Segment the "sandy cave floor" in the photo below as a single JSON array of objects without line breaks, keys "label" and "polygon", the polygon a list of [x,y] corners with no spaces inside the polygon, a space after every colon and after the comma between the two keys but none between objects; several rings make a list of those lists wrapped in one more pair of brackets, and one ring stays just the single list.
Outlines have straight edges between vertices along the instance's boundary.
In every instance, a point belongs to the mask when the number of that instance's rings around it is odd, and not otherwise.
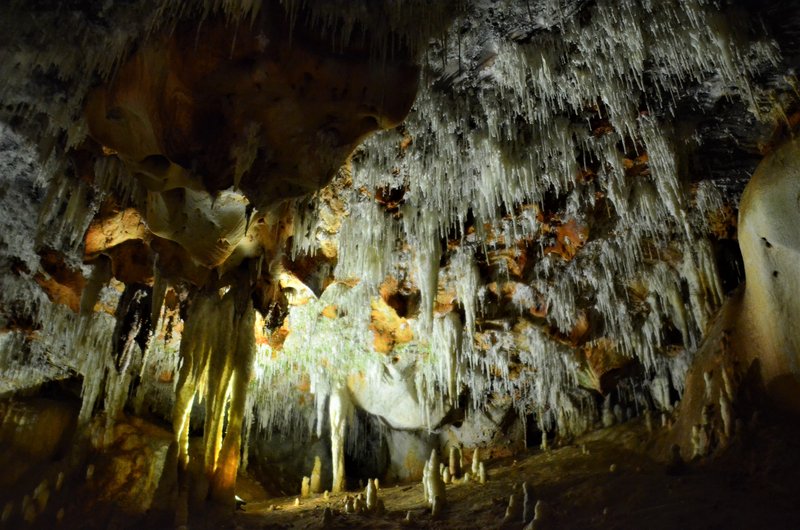
[{"label": "sandy cave floor", "polygon": [[[300,506],[294,506],[296,497],[270,498],[259,497],[257,487],[244,478],[238,493],[247,500],[246,511],[203,520],[207,528],[278,529],[321,528],[323,507],[330,505],[334,512],[332,528],[425,528],[462,529],[502,527],[509,494],[521,491],[521,483],[526,480],[532,485],[536,498],[544,501],[546,510],[542,528],[589,528],[630,529],[800,528],[800,497],[797,486],[800,470],[800,428],[784,425],[760,426],[747,442],[735,441],[725,455],[712,462],[694,462],[676,470],[645,456],[639,449],[653,443],[639,421],[595,432],[570,445],[545,452],[530,450],[529,454],[486,462],[488,478],[486,485],[475,483],[447,485],[447,507],[440,520],[433,520],[425,507],[421,483],[381,487],[379,497],[384,501],[387,512],[380,516],[372,514],[344,514],[343,507],[344,494],[332,495],[326,501],[321,494],[302,500]],[[409,526],[402,523],[408,511],[412,512],[413,523]],[[523,528],[521,522],[504,528]]]}]

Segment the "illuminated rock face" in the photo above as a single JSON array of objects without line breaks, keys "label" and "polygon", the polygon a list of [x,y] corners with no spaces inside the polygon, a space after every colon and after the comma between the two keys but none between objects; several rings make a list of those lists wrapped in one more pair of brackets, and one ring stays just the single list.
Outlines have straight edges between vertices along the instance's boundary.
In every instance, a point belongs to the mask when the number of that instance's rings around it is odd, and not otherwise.
[{"label": "illuminated rock face", "polygon": [[742,196],[739,219],[739,237],[746,273],[746,285],[741,310],[741,326],[737,337],[748,343],[747,347],[737,344],[749,362],[758,360],[762,377],[768,393],[782,405],[796,411],[800,411],[800,334],[795,323],[800,316],[800,299],[797,295],[800,284],[800,236],[797,229],[800,218],[800,142],[792,140],[767,157],[758,167]]}]

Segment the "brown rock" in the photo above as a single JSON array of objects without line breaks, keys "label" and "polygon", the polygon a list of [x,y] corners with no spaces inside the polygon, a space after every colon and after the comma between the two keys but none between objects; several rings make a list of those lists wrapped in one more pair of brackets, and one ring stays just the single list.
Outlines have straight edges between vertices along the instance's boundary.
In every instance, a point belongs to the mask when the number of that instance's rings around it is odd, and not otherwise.
[{"label": "brown rock", "polygon": [[338,169],[355,146],[368,132],[397,125],[406,115],[416,94],[417,67],[400,52],[383,65],[380,76],[376,76],[363,50],[334,48],[334,43],[318,37],[316,30],[295,24],[291,37],[280,6],[264,7],[253,24],[239,24],[232,39],[232,29],[221,16],[208,18],[201,27],[181,25],[174,32],[153,39],[130,57],[110,83],[97,88],[90,95],[85,109],[91,136],[109,152],[116,152],[148,190],[160,192],[178,187],[205,189],[211,193],[234,186],[242,187],[249,199],[260,206],[319,189]]}]

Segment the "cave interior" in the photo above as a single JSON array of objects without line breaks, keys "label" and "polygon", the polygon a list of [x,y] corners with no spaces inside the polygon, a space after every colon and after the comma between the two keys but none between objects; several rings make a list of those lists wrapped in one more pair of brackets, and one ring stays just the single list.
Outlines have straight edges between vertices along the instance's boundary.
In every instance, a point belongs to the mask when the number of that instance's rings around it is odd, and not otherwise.
[{"label": "cave interior", "polygon": [[81,529],[498,528],[800,528],[795,486],[800,472],[800,163],[800,7],[790,0],[9,0],[0,5],[0,471],[0,527]]}]

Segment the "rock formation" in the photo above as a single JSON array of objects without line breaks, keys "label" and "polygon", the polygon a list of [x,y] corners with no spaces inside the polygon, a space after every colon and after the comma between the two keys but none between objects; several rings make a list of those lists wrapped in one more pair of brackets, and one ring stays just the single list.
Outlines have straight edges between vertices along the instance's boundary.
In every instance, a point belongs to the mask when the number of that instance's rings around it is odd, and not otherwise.
[{"label": "rock formation", "polygon": [[[731,447],[761,409],[800,414],[798,82],[800,20],[791,1],[9,1],[0,6],[0,480],[3,525],[50,525],[121,515],[134,523],[190,525],[194,505],[234,508],[237,477],[257,477],[274,496],[354,489],[360,478],[379,477],[382,482],[421,480],[434,517],[444,516],[445,483],[486,482],[486,460],[539,446],[544,452],[604,426],[617,433],[644,416],[648,448],[662,461],[718,457]],[[368,478],[365,497],[345,500],[345,512],[377,509],[377,479]],[[530,523],[534,500],[525,486],[507,508]],[[81,508],[68,504],[66,485],[80,488]],[[475,448],[469,469],[462,448]]]}]

